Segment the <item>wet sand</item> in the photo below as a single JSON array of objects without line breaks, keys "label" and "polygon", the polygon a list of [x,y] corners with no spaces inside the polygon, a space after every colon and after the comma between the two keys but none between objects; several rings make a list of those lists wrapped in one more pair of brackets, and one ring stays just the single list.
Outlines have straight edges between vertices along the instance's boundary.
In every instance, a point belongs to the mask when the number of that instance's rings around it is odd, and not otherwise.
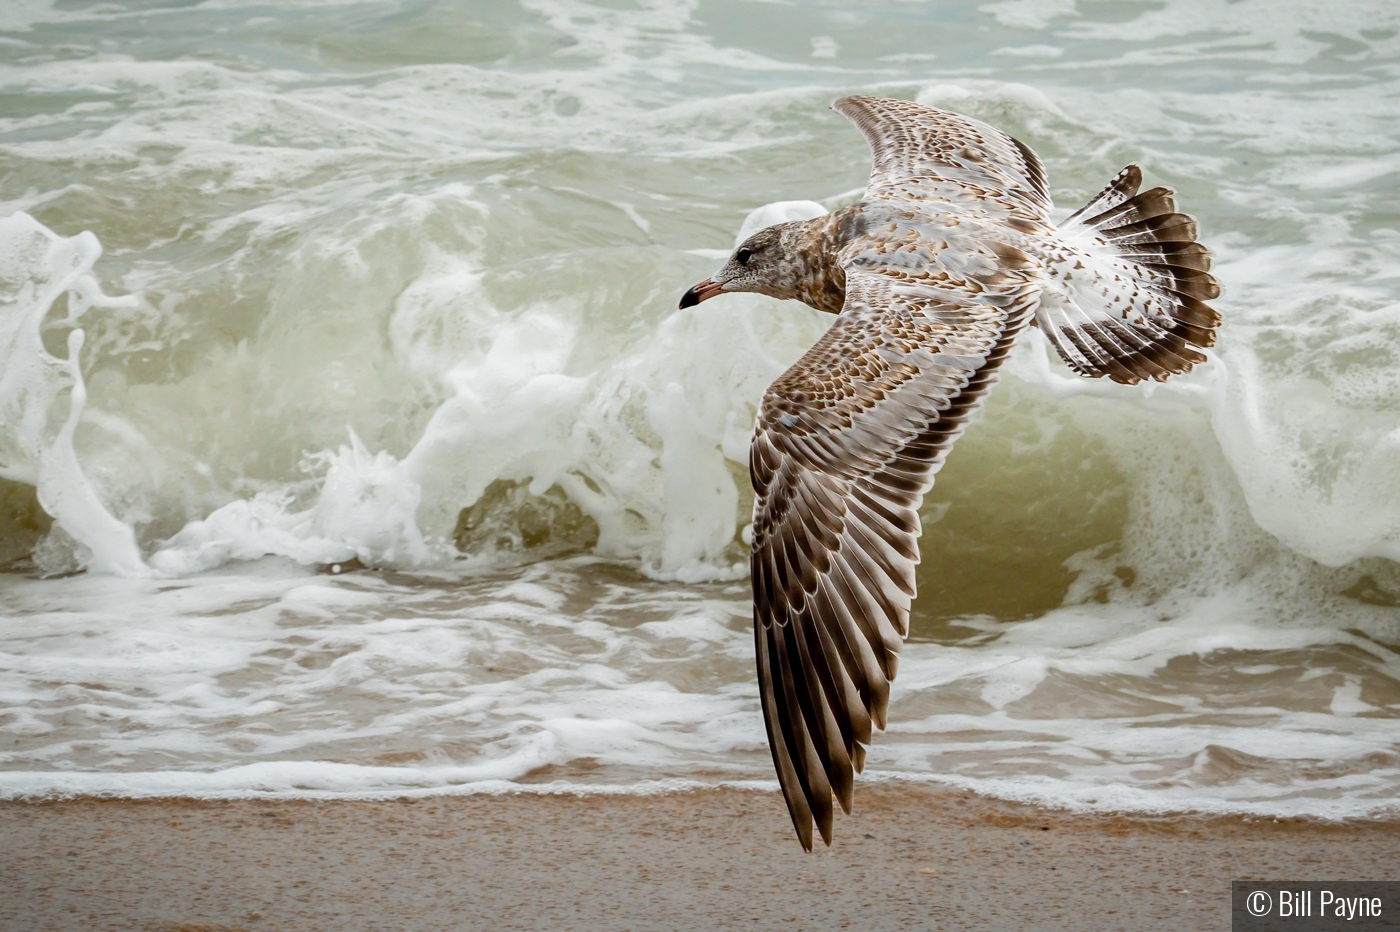
[{"label": "wet sand", "polygon": [[1400,823],[1333,824],[1229,818],[1132,819],[1054,813],[935,788],[867,784],[858,788],[856,816],[839,820],[834,848],[802,853],[777,793],[724,789],[645,797],[519,794],[384,801],[285,801],[91,800],[0,804],[0,930],[48,930],[376,930],[863,930],[1227,930],[1231,879],[1394,879],[1400,876]]}]

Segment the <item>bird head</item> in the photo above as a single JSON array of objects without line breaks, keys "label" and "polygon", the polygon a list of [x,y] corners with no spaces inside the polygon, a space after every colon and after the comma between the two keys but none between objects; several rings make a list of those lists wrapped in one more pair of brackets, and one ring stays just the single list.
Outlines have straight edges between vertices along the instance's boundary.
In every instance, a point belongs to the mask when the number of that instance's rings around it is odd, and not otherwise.
[{"label": "bird head", "polygon": [[799,221],[774,225],[758,231],[740,245],[719,272],[689,289],[680,299],[679,307],[684,310],[721,293],[734,292],[755,292],[781,299],[797,298],[797,271],[789,255],[788,242],[804,224]]}]

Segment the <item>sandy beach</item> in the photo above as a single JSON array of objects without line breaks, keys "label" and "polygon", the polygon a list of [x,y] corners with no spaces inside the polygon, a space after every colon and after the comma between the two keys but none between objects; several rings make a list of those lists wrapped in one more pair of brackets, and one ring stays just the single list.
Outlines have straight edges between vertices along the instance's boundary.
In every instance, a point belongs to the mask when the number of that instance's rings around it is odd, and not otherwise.
[{"label": "sandy beach", "polygon": [[798,847],[777,794],[725,789],[652,796],[488,795],[383,801],[299,801],[81,800],[0,805],[0,889],[4,890],[3,930],[338,930],[670,930],[739,929],[1225,930],[1228,926],[1231,879],[1391,879],[1400,849],[1400,822],[1347,824],[1198,817],[1135,819],[1049,812],[936,788],[866,785],[858,791],[856,816],[838,821],[835,846],[807,855]]}]

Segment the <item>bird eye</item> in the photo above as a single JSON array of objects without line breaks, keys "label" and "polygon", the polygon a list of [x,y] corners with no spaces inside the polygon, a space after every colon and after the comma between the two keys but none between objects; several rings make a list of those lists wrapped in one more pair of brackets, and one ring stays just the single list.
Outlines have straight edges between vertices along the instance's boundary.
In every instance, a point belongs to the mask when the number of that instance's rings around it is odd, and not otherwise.
[{"label": "bird eye", "polygon": [[752,254],[750,250],[746,248],[740,248],[735,257],[737,262],[741,265],[746,265]]}]

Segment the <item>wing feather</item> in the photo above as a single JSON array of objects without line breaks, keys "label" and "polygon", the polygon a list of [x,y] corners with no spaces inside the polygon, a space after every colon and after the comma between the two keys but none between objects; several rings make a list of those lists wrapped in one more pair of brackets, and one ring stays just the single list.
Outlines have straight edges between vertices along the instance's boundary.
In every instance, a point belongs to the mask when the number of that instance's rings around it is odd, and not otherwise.
[{"label": "wing feather", "polygon": [[847,813],[873,727],[883,728],[899,651],[908,632],[918,558],[919,505],[949,447],[990,385],[1012,339],[1032,317],[1038,285],[1035,273],[1025,272],[1002,286],[1015,292],[1011,301],[979,302],[985,291],[956,285],[918,286],[879,271],[848,268],[846,306],[824,338],[772,385],[761,404],[750,460],[755,493],[752,568],[759,683],[774,763],[799,839],[809,849],[815,832],[830,844],[834,798]]},{"label": "wing feather", "polygon": [[985,212],[999,209],[1007,215],[1033,220],[1047,220],[1051,204],[1044,169],[1036,155],[1026,145],[984,122],[955,113],[898,99],[856,96],[835,101],[832,108],[851,119],[865,136],[871,148],[873,165],[866,195],[867,200],[939,201]]}]

